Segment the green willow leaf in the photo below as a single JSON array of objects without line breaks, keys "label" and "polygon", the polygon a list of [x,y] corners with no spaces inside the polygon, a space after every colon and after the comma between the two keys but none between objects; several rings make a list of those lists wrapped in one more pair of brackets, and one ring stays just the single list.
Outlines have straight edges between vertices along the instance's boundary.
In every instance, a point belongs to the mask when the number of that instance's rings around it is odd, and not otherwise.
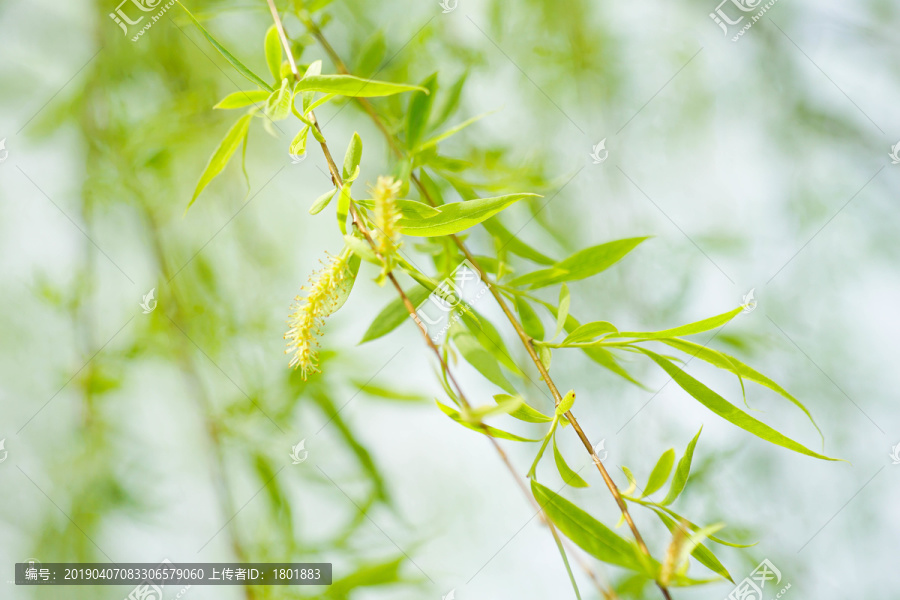
[{"label": "green willow leaf", "polygon": [[342,177],[346,180],[350,178],[354,174],[360,163],[363,149],[362,141],[358,133],[354,132],[345,154],[342,169]]},{"label": "green willow leaf", "polygon": [[566,259],[557,263],[550,268],[537,271],[513,279],[508,284],[515,287],[526,286],[533,289],[564,282],[584,279],[597,274],[607,269],[619,261],[647,237],[636,237],[618,240],[594,246],[578,252]]},{"label": "green willow leaf", "polygon": [[445,414],[458,423],[472,430],[491,437],[513,441],[524,442],[536,442],[540,440],[526,438],[483,424],[475,424],[465,421],[457,410],[436,401],[439,409]]},{"label": "green willow leaf", "polygon": [[498,217],[486,220],[482,223],[483,227],[490,233],[502,249],[516,255],[541,265],[551,265],[555,263],[555,260],[541,253],[522,241],[503,226]]},{"label": "green willow leaf", "polygon": [[337,188],[333,188],[328,191],[316,199],[316,200],[309,209],[309,214],[314,215],[322,211],[330,202],[337,192]]},{"label": "green willow leaf", "polygon": [[635,545],[621,537],[583,510],[532,479],[531,486],[533,495],[545,513],[564,535],[589,554],[601,561],[643,573],[652,579],[659,563],[648,565],[653,570],[648,570]]},{"label": "green willow leaf", "polygon": [[304,126],[293,139],[289,147],[289,153],[294,156],[301,156],[306,153],[306,149],[307,137],[310,130],[310,126]]},{"label": "green willow leaf", "polygon": [[728,370],[732,372],[741,379],[747,379],[770,389],[781,395],[803,411],[824,440],[821,430],[805,405],[774,381],[732,356],[687,340],[671,338],[660,338],[659,341],[700,359],[721,369]]},{"label": "green willow leaf", "polygon": [[274,88],[263,80],[249,69],[221,45],[201,24],[187,8],[179,1],[178,3],[186,13],[190,19],[198,28],[204,36],[225,59],[240,73],[249,80],[263,89],[273,93]]},{"label": "green willow leaf", "polygon": [[422,202],[406,199],[397,199],[396,202],[401,212],[402,217],[410,219],[418,219],[431,217],[441,214],[438,209]]},{"label": "green willow leaf", "polygon": [[[407,319],[411,318],[401,298],[397,297],[388,304],[375,318],[361,339],[360,344],[377,339],[389,333],[398,327]],[[430,290],[418,286],[408,289],[404,292],[413,305],[417,306],[430,295]]]},{"label": "green willow leaf", "polygon": [[[649,389],[634,378],[619,364],[615,356],[609,351],[603,348],[586,346],[580,348],[590,359],[635,385],[644,389]],[[579,321],[570,314],[567,318],[564,327],[567,332],[575,332],[580,326]],[[555,319],[558,314],[556,307],[549,303],[539,300],[537,301],[548,310]]]},{"label": "green willow leaf", "polygon": [[498,395],[503,399],[497,400],[498,396],[494,396],[496,404],[476,407],[463,411],[463,417],[470,422],[479,423],[486,418],[499,415],[508,415],[517,410],[523,405],[524,401],[522,397],[517,395],[513,396],[509,395]]},{"label": "green willow leaf", "polygon": [[283,52],[280,37],[276,26],[272,25],[268,30],[265,37],[264,46],[266,62],[274,81],[278,82],[282,79],[281,74],[281,67],[283,59]]},{"label": "green willow leaf", "polygon": [[338,201],[336,213],[336,217],[342,234],[347,234],[347,224],[346,224],[349,213],[350,205],[352,200],[350,191],[351,185],[348,181],[342,186],[338,195]]},{"label": "green willow leaf", "polygon": [[268,92],[259,90],[247,90],[245,91],[240,91],[229,94],[213,107],[215,109],[235,109],[258,104],[266,101],[270,95]]},{"label": "green willow leaf", "polygon": [[250,122],[253,116],[252,112],[241,117],[230,129],[210,158],[197,184],[192,197],[186,208],[189,209],[203,190],[224,168],[233,154],[237,151],[248,132]]},{"label": "green willow leaf", "polygon": [[553,339],[557,338],[563,330],[569,312],[571,299],[568,287],[565,283],[563,283],[560,290],[558,308],[556,329],[554,334]]},{"label": "green willow leaf", "polygon": [[[710,570],[733,583],[735,582],[725,567],[706,545],[701,543],[691,550],[691,555],[699,562]],[[654,508],[654,512],[669,530],[674,533],[675,528],[679,526],[676,522],[664,512]]]},{"label": "green willow leaf", "polygon": [[504,375],[497,360],[486,350],[482,346],[474,336],[467,332],[462,330],[453,336],[453,342],[466,361],[470,364],[486,378],[509,394],[515,395],[515,389]]},{"label": "green willow leaf", "polygon": [[486,220],[518,201],[527,197],[537,197],[537,195],[528,193],[521,193],[445,204],[436,209],[440,213],[430,217],[415,219],[404,217],[399,220],[398,225],[405,235],[420,237],[430,237],[454,234],[469,228]]},{"label": "green willow leaf", "polygon": [[702,430],[702,425],[700,429],[688,445],[684,455],[679,461],[669,489],[665,498],[659,504],[663,506],[669,505],[677,499],[684,489],[689,478],[694,450]]},{"label": "green willow leaf", "polygon": [[364,76],[368,76],[375,73],[385,57],[387,49],[383,31],[377,29],[363,44],[356,56],[356,61],[351,72]]},{"label": "green willow leaf", "polygon": [[574,487],[583,488],[590,485],[572,469],[566,462],[559,450],[554,435],[553,440],[553,449],[555,462],[560,475],[565,483]]},{"label": "green willow leaf", "polygon": [[612,324],[605,321],[598,321],[585,324],[577,327],[563,340],[562,344],[570,344],[587,342],[592,341],[596,338],[609,333],[617,333],[617,328]]},{"label": "green willow leaf", "polygon": [[[543,414],[527,404],[523,402],[516,410],[507,413],[511,416],[522,421],[532,423],[547,423],[552,421],[552,417]],[[492,396],[498,404],[514,397],[504,394]]]},{"label": "green willow leaf", "polygon": [[811,450],[745,413],[678,367],[668,359],[644,348],[636,348],[649,357],[655,362],[681,387],[693,397],[717,415],[761,439],[801,454],[824,460],[833,461],[841,460],[822,455]]},{"label": "green willow leaf", "polygon": [[297,85],[297,92],[318,92],[341,95],[351,97],[378,97],[419,90],[428,93],[427,89],[420,86],[404,84],[399,84],[374,80],[369,80],[342,74],[332,74],[328,75],[313,75],[305,76]]},{"label": "green willow leaf", "polygon": [[462,319],[470,333],[475,336],[481,345],[489,352],[505,367],[518,376],[523,376],[522,371],[511,357],[505,343],[494,325],[485,316],[470,308],[470,310],[460,312]]},{"label": "green willow leaf", "polygon": [[[298,92],[301,98],[302,113],[305,115],[316,108],[319,104],[314,101],[316,91],[300,91],[299,88],[295,88],[295,94]],[[304,75],[303,79],[320,75],[322,64],[322,60],[316,60],[309,65]],[[322,104],[333,95],[329,94],[320,100]]]},{"label": "green willow leaf", "polygon": [[431,112],[433,102],[437,88],[437,73],[433,73],[422,82],[421,87],[425,88],[428,92],[416,92],[412,94],[407,112],[406,131],[406,138],[407,148],[411,149],[415,148],[426,129]]},{"label": "green willow leaf", "polygon": [[[337,286],[335,296],[325,308],[323,311],[323,316],[327,316],[334,313],[342,307],[349,297],[357,277],[361,262],[359,256],[353,255],[348,260],[346,272],[343,278]],[[345,252],[350,251],[346,247]]]},{"label": "green willow leaf", "polygon": [[545,332],[542,322],[535,312],[524,298],[516,295],[515,300],[516,308],[520,318],[521,323],[527,335],[536,340],[540,341],[544,340]]},{"label": "green willow leaf", "polygon": [[277,121],[282,120],[290,116],[293,97],[293,93],[288,79],[284,78],[281,83],[279,89],[273,92],[266,101],[265,114],[273,121]]},{"label": "green willow leaf", "polygon": [[489,111],[471,118],[453,127],[446,131],[431,138],[424,142],[419,146],[414,148],[413,153],[420,153],[435,146],[442,141],[452,136],[485,117],[498,111]]},{"label": "green willow leaf", "polygon": [[655,340],[663,338],[672,338],[690,335],[708,331],[722,326],[729,322],[738,314],[743,311],[743,307],[739,307],[731,311],[699,321],[670,329],[652,332],[621,332],[609,337],[630,338],[637,338],[649,340]]},{"label": "green willow leaf", "polygon": [[661,455],[651,473],[642,495],[644,497],[651,495],[660,489],[667,481],[673,467],[675,458],[675,453],[674,449],[669,449]]}]

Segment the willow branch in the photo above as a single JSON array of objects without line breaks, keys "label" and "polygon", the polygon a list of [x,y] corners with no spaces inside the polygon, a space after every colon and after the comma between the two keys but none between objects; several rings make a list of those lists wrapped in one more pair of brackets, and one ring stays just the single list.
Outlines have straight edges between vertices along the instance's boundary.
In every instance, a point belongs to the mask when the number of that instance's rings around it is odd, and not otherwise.
[{"label": "willow branch", "polygon": [[[563,398],[540,358],[534,347],[534,341],[525,331],[492,280],[458,236],[452,234],[450,237],[469,262],[479,271],[481,277],[517,334],[548,388],[556,406]],[[570,409],[565,415],[569,421],[601,475],[630,529],[640,549],[645,555],[650,556],[649,550],[632,517],[620,491],[602,462],[596,454],[588,437]],[[402,158],[402,152],[392,135],[370,102],[364,98],[355,98],[384,136],[393,153]],[[316,24],[310,19],[305,21],[307,27],[332,60],[338,70],[345,74],[351,74],[346,65],[324,36]],[[437,206],[430,193],[416,174],[412,173],[410,177],[422,195],[430,205]],[[670,595],[665,586],[659,585],[664,597],[669,599]]]},{"label": "willow branch", "polygon": [[[418,316],[415,307],[397,280],[393,272],[389,270],[387,277],[399,295],[407,311],[416,323],[427,345],[437,359],[455,389],[463,408],[470,409],[471,405],[464,393],[462,388],[440,351],[427,332],[427,328]],[[479,424],[486,436],[519,487],[547,525],[556,543],[561,546],[563,542],[552,522],[543,514],[541,508],[520,479],[508,456],[484,424]],[[343,180],[325,139],[324,134],[312,110],[307,116],[319,133],[318,139],[335,187],[340,193],[343,184]],[[297,68],[283,24],[273,0],[267,0],[275,25],[295,79],[299,81],[301,76]],[[354,226],[363,236],[370,247],[378,258],[384,261],[384,257],[380,253],[351,198],[349,205],[349,213]],[[385,135],[390,135],[373,111],[371,116],[375,117]],[[588,571],[589,576],[596,582],[593,572]]]}]

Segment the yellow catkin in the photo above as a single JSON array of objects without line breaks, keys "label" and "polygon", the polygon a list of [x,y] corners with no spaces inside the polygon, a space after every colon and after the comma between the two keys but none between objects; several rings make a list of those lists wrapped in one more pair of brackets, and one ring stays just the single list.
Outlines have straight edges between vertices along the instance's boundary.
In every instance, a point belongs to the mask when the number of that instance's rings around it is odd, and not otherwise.
[{"label": "yellow catkin", "polygon": [[300,289],[305,290],[307,295],[296,296],[288,322],[290,327],[284,337],[287,342],[286,354],[293,354],[289,364],[291,368],[299,368],[305,381],[310,373],[320,372],[318,365],[318,339],[322,334],[324,319],[333,312],[341,285],[348,273],[347,263],[351,253],[345,253],[338,256],[329,256],[323,267],[311,275],[308,286],[304,286]]},{"label": "yellow catkin", "polygon": [[374,202],[374,222],[376,229],[375,239],[377,252],[384,257],[394,253],[399,245],[400,235],[397,226],[400,216],[400,211],[396,201],[400,192],[401,182],[392,177],[380,176],[377,180],[376,185],[370,189]]}]

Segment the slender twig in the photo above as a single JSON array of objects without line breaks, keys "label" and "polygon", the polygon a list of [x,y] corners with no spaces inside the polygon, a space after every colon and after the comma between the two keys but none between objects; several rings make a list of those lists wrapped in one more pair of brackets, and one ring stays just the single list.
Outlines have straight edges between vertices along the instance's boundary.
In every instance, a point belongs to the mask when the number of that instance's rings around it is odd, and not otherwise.
[{"label": "slender twig", "polygon": [[[389,270],[387,277],[399,295],[406,309],[417,325],[427,345],[438,360],[444,373],[446,373],[456,391],[462,405],[466,410],[472,407],[455,376],[436,345],[427,333],[427,328],[418,316],[415,307],[397,280],[393,272]],[[494,448],[520,488],[532,504],[541,514],[544,521],[548,526],[555,541],[560,546],[563,542],[552,522],[543,515],[541,508],[522,482],[507,455],[494,437],[490,435],[486,426],[479,424]],[[307,113],[310,121],[319,133],[317,137],[328,167],[335,188],[340,191],[343,185],[341,174],[335,162],[313,111]],[[295,79],[299,81],[300,77],[284,27],[273,0],[267,0],[270,10]],[[380,254],[370,233],[351,199],[349,206],[349,212],[353,225],[363,236],[377,257],[383,261],[384,257]],[[592,580],[596,582],[595,576],[589,572]]]},{"label": "slender twig", "polygon": [[[451,238],[466,258],[480,273],[481,277],[517,334],[553,397],[555,405],[559,404],[563,398],[534,347],[533,339],[526,333],[493,281],[458,236],[451,234]],[[603,463],[595,453],[592,444],[570,409],[566,416],[596,466],[628,525],[640,549],[645,555],[650,556],[650,552],[630,514],[626,503]],[[403,155],[394,138],[370,102],[364,98],[355,98],[383,134],[391,149],[399,158]],[[350,73],[346,65],[324,36],[316,24],[310,19],[304,23],[332,60],[338,70],[346,74]],[[410,177],[428,203],[433,206],[437,204],[418,176],[413,172]],[[669,599],[670,595],[667,589],[659,585],[664,597]]]}]

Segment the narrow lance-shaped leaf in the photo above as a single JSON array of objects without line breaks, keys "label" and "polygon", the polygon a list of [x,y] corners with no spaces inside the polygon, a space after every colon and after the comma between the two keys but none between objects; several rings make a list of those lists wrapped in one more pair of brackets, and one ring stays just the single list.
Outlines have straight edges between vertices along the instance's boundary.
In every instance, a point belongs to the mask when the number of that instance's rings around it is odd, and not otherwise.
[{"label": "narrow lance-shaped leaf", "polygon": [[266,103],[265,114],[273,121],[277,121],[285,119],[290,116],[293,97],[293,92],[291,88],[289,80],[286,78],[282,80],[280,88],[271,94]]},{"label": "narrow lance-shaped leaf", "polygon": [[497,111],[490,111],[478,115],[467,120],[431,138],[424,142],[419,146],[414,148],[413,152],[418,153],[422,152],[436,145],[440,142],[452,136],[485,117]]},{"label": "narrow lance-shaped leaf", "polygon": [[312,205],[309,210],[309,214],[313,215],[317,214],[323,210],[330,202],[337,192],[337,188],[332,188],[324,194],[319,197]]},{"label": "narrow lance-shaped leaf", "polygon": [[556,261],[533,248],[504,227],[500,221],[500,217],[496,217],[484,221],[482,226],[491,234],[502,249],[542,265],[553,265]]},{"label": "narrow lance-shaped leaf", "polygon": [[819,433],[823,437],[821,430],[815,422],[809,410],[801,402],[773,380],[732,356],[687,340],[672,338],[664,338],[657,340],[707,362],[719,368],[731,371],[740,378],[750,380],[774,391],[782,396],[801,409]]},{"label": "narrow lance-shaped leaf", "polygon": [[560,290],[558,308],[556,329],[554,334],[553,339],[557,338],[564,329],[565,322],[568,316],[570,305],[570,294],[567,285],[563,283]]},{"label": "narrow lance-shaped leaf", "polygon": [[679,461],[668,492],[666,496],[660,505],[665,506],[670,504],[678,498],[684,489],[689,478],[694,450],[702,430],[702,425],[701,428],[687,446],[685,453]]},{"label": "narrow lance-shaped leaf", "polygon": [[236,70],[249,80],[264,89],[270,92],[274,91],[274,88],[263,80],[249,69],[228,51],[207,31],[187,8],[179,1],[179,3],[190,19],[213,46]]},{"label": "narrow lance-shaped leaf", "polygon": [[420,86],[363,79],[349,75],[339,74],[332,74],[328,75],[310,75],[305,77],[299,82],[296,88],[298,92],[313,91],[353,97],[377,97],[417,90],[428,92],[428,90]]},{"label": "narrow lance-shaped leaf", "polygon": [[[712,571],[724,578],[734,583],[730,574],[724,566],[708,547],[701,543],[691,550],[691,555],[700,563]],[[673,519],[664,512],[654,508],[654,512],[672,533],[681,526]],[[712,535],[706,535],[712,539]]]},{"label": "narrow lance-shaped leaf", "polygon": [[[401,298],[397,297],[380,311],[360,340],[360,344],[379,338],[389,333],[398,327],[406,320],[411,318]],[[414,306],[418,306],[422,302],[431,294],[429,290],[418,285],[404,292]]]},{"label": "narrow lance-shaped leaf", "polygon": [[618,332],[616,328],[612,323],[604,321],[597,321],[578,326],[563,340],[562,344],[571,344],[589,342],[602,335]]},{"label": "narrow lance-shaped leaf", "polygon": [[555,462],[560,475],[565,483],[572,486],[581,488],[588,487],[588,483],[573,470],[566,462],[559,450],[554,435],[553,440],[553,449]]},{"label": "narrow lance-shaped leaf", "polygon": [[240,108],[264,102],[267,100],[270,94],[268,92],[260,90],[246,90],[232,93],[223,98],[220,102],[213,106],[214,109],[233,109]]},{"label": "narrow lance-shaped leaf", "polygon": [[361,159],[363,148],[361,139],[358,133],[354,132],[345,154],[342,169],[342,178],[345,180],[350,178],[359,166]]},{"label": "narrow lance-shaped leaf", "polygon": [[438,208],[439,214],[427,218],[412,219],[404,217],[399,220],[398,225],[406,236],[429,237],[454,234],[469,228],[486,220],[523,198],[536,196],[535,194],[523,193],[451,203],[443,205]]},{"label": "narrow lance-shaped leaf", "polygon": [[498,362],[488,351],[484,349],[475,337],[467,332],[460,330],[453,338],[453,342],[464,358],[468,362],[486,378],[509,394],[515,394],[515,389],[503,374]]},{"label": "narrow lance-shaped leaf", "polygon": [[522,326],[528,336],[538,341],[544,340],[545,331],[542,322],[535,312],[524,298],[516,295],[515,300],[516,309],[519,315]]},{"label": "narrow lance-shaped leaf", "polygon": [[659,565],[651,563],[652,572],[645,569],[643,561],[639,558],[636,546],[621,537],[583,510],[532,479],[531,486],[533,495],[546,514],[565,536],[588,553],[601,561],[643,573],[652,578]]},{"label": "narrow lance-shaped leaf", "polygon": [[[335,295],[322,313],[324,317],[334,313],[341,308],[349,297],[357,277],[361,262],[359,256],[353,255],[348,260],[346,270],[342,279],[338,285]],[[345,247],[344,252],[349,252],[349,249]]]},{"label": "narrow lance-shaped leaf", "polygon": [[602,272],[616,263],[647,238],[643,237],[618,240],[594,246],[578,252],[566,259],[557,263],[550,268],[537,271],[516,278],[508,283],[513,287],[527,286],[533,289],[564,282],[583,279]]},{"label": "narrow lance-shaped leaf", "polygon": [[745,413],[678,367],[668,359],[644,348],[637,348],[649,357],[668,373],[678,385],[710,410],[724,419],[768,442],[814,458],[832,461],[839,460],[822,455],[811,450]]},{"label": "narrow lance-shaped leaf", "polygon": [[347,234],[347,224],[346,224],[352,199],[350,193],[350,183],[345,183],[340,189],[338,196],[338,201],[336,215],[340,230],[343,234]]},{"label": "narrow lance-shaped leaf", "polygon": [[[507,414],[521,421],[532,423],[547,423],[552,421],[552,417],[545,415],[527,404],[523,402],[515,409]],[[505,394],[494,395],[493,397],[498,404],[514,397]]]},{"label": "narrow lance-shaped leaf", "polygon": [[201,175],[191,199],[187,206],[188,210],[200,194],[205,188],[224,168],[231,157],[237,150],[248,131],[253,114],[251,112],[241,117],[230,129],[209,160]]},{"label": "narrow lance-shaped leaf", "polygon": [[427,78],[422,82],[422,86],[429,91],[425,92],[416,92],[412,94],[407,112],[406,134],[407,136],[407,148],[411,149],[415,148],[422,136],[426,128],[431,112],[433,101],[437,87],[437,72]]},{"label": "narrow lance-shaped leaf", "polygon": [[676,338],[699,333],[715,329],[724,325],[730,321],[744,309],[741,306],[728,312],[692,323],[670,329],[652,332],[620,332],[609,337],[627,338],[625,337],[653,340],[664,338]]},{"label": "narrow lance-shaped leaf", "polygon": [[307,137],[310,130],[309,126],[304,126],[293,139],[289,147],[289,154],[299,157],[304,155],[306,152]]},{"label": "narrow lance-shaped leaf", "polygon": [[513,441],[524,442],[535,442],[539,440],[526,438],[499,429],[485,424],[474,424],[467,421],[461,416],[459,412],[448,406],[436,401],[439,409],[445,414],[458,423],[470,429],[491,437]]},{"label": "narrow lance-shaped leaf", "polygon": [[[299,86],[295,89],[295,93],[299,93],[301,100],[302,111],[304,115],[314,109],[314,104],[315,91],[300,91]],[[303,79],[320,75],[322,64],[322,60],[316,60],[309,65],[304,75]]]},{"label": "narrow lance-shaped leaf", "polygon": [[280,37],[276,26],[272,25],[268,30],[265,37],[264,46],[265,54],[267,65],[274,81],[278,82],[282,79],[280,74],[283,55],[282,47]]},{"label": "narrow lance-shaped leaf", "polygon": [[675,455],[674,449],[670,449],[662,454],[651,473],[642,495],[644,497],[651,495],[660,489],[668,479],[674,463]]}]

